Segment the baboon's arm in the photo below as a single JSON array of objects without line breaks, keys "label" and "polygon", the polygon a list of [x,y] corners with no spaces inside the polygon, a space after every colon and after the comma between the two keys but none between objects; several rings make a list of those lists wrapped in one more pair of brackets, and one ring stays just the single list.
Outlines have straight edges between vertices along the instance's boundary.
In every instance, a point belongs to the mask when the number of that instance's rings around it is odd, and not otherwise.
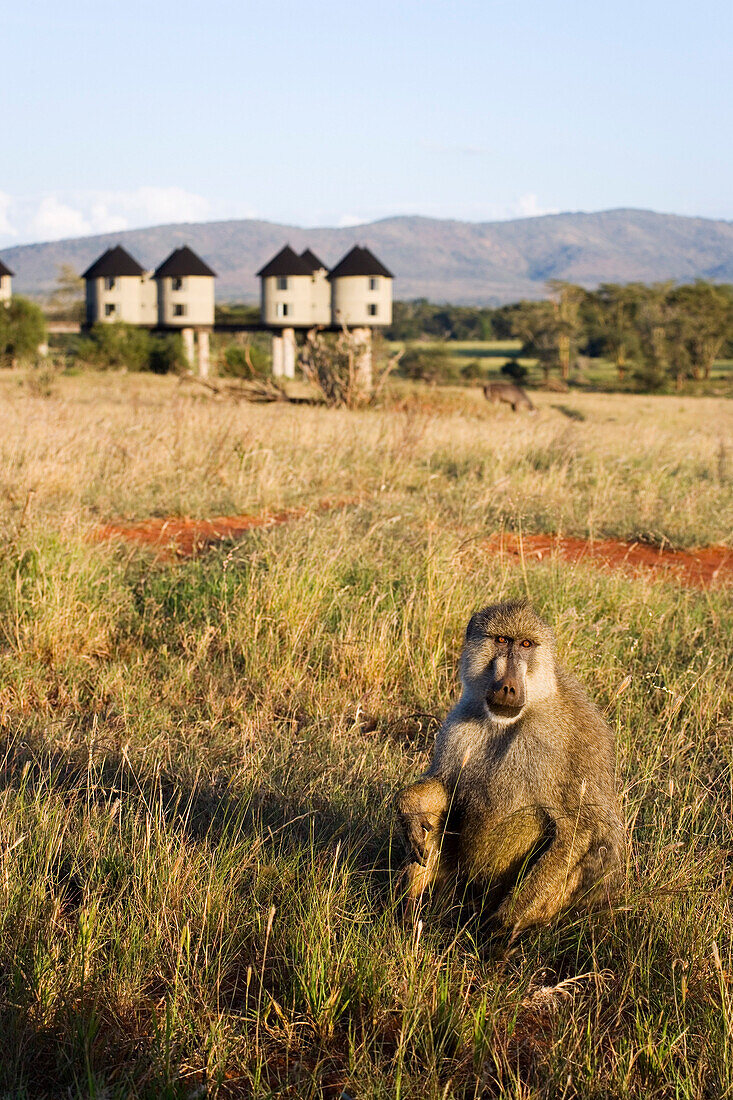
[{"label": "baboon's arm", "polygon": [[555,835],[551,844],[530,870],[525,877],[499,908],[497,916],[504,926],[512,930],[515,935],[529,926],[549,922],[569,903],[581,883],[584,858],[587,854],[591,839],[591,832],[579,826],[575,820],[555,822]]},{"label": "baboon's arm", "polygon": [[431,861],[431,856],[438,853],[440,846],[448,809],[448,792],[441,781],[433,777],[427,777],[400,791],[397,797],[397,808],[400,822],[412,861],[426,867]]}]

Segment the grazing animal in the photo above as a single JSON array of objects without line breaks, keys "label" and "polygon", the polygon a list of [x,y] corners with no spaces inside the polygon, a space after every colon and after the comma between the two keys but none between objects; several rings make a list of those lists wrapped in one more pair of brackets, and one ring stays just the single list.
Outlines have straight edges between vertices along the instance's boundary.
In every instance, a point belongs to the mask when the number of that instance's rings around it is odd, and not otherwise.
[{"label": "grazing animal", "polygon": [[487,607],[472,616],[467,628],[461,662],[462,694],[437,735],[432,762],[425,776],[399,793],[396,805],[408,848],[407,897],[416,902],[432,887],[439,891],[465,886],[477,893],[499,924],[514,935],[532,925],[549,922],[562,910],[577,903],[590,903],[607,895],[618,885],[625,835],[615,797],[613,733],[579,682],[555,661],[553,631],[524,600]]},{"label": "grazing animal", "polygon": [[537,411],[525,391],[518,384],[506,382],[490,382],[483,387],[486,399],[495,404],[504,402],[510,404],[515,413],[520,407],[532,412]]}]

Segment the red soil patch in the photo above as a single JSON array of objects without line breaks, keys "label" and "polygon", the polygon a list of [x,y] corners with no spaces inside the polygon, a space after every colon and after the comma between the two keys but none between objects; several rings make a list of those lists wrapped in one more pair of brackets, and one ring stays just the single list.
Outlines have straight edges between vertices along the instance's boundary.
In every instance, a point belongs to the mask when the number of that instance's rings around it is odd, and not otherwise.
[{"label": "red soil patch", "polygon": [[[282,525],[306,515],[309,509],[302,507],[275,513],[265,512],[260,514],[220,517],[205,520],[173,517],[151,519],[129,524],[112,524],[100,525],[93,530],[92,537],[100,541],[118,539],[156,549],[160,557],[192,557],[223,542],[240,536],[254,528],[266,528]],[[316,505],[317,510],[331,510],[345,507],[356,502],[351,500],[323,500]]]},{"label": "red soil patch", "polygon": [[[653,572],[690,587],[705,588],[733,582],[733,549],[723,546],[708,547],[692,551],[677,551],[656,548],[643,543],[614,540],[591,540],[549,535],[528,535],[521,537],[505,533],[490,537],[486,544],[492,552],[536,561],[555,555],[571,562],[588,562],[603,568],[622,569],[632,572]],[[303,517],[312,509],[301,507],[277,512],[213,518],[207,520],[169,517],[153,519],[127,524],[108,524],[95,527],[91,536],[99,541],[118,539],[154,549],[164,558],[191,557],[221,543],[241,536],[251,529],[275,527]],[[359,503],[358,499],[334,500],[325,499],[314,507],[319,511],[333,510]]]},{"label": "red soil patch", "polygon": [[491,537],[489,547],[496,552],[532,560],[541,560],[554,554],[570,562],[587,562],[610,569],[623,569],[633,572],[656,572],[686,586],[704,588],[733,581],[733,549],[723,546],[708,547],[692,551],[678,551],[657,548],[638,542],[628,543],[611,539],[593,540],[547,535],[528,535],[521,537],[506,534]]}]

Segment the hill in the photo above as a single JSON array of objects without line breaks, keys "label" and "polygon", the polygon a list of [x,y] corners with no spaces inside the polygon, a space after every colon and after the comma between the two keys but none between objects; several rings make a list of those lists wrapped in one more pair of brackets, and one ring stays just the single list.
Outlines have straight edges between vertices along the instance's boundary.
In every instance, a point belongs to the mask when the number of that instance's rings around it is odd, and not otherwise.
[{"label": "hill", "polygon": [[349,228],[302,228],[255,220],[176,224],[3,249],[0,256],[16,273],[15,290],[36,296],[49,292],[60,263],[69,263],[80,273],[103,249],[120,242],[144,265],[154,267],[175,247],[187,243],[218,271],[217,299],[256,300],[259,288],[254,272],[287,241],[299,251],[309,246],[331,266],[356,242],[369,246],[396,275],[395,297],[494,305],[524,297],[542,297],[547,279],[562,278],[591,287],[605,281],[649,281],[703,278],[733,282],[733,223],[626,209],[593,213],[567,213],[499,222],[475,223],[410,216],[394,217]]}]

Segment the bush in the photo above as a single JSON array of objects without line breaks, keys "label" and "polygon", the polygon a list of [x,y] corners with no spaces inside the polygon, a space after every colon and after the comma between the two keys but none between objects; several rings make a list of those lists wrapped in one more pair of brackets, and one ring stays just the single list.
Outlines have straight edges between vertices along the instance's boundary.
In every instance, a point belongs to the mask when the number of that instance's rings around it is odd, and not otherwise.
[{"label": "bush", "polygon": [[152,337],[147,330],[122,322],[108,323],[97,323],[92,327],[87,337],[79,342],[77,349],[78,358],[100,369],[126,369],[130,371],[140,371],[149,369]]},{"label": "bush", "polygon": [[428,346],[412,345],[407,348],[400,362],[400,371],[405,377],[430,383],[449,383],[457,380],[458,373],[444,344],[433,344]]},{"label": "bush", "polygon": [[484,366],[480,360],[472,360],[461,367],[460,372],[462,379],[468,382],[485,381],[486,375],[486,371]]},{"label": "bush", "polygon": [[179,373],[186,367],[186,363],[182,339],[180,333],[169,333],[161,335],[151,335],[148,368],[151,372],[158,374]]},{"label": "bush", "polygon": [[100,370],[115,369],[125,369],[132,372],[145,371],[161,374],[183,370],[187,366],[180,333],[155,334],[144,328],[121,322],[110,323],[99,323],[93,326],[88,335],[77,342],[74,351],[75,361],[88,364]]},{"label": "bush", "polygon": [[223,373],[235,377],[249,380],[269,376],[271,369],[271,358],[264,349],[254,344],[232,344],[225,349],[224,356]]},{"label": "bush", "polygon": [[663,392],[669,388],[669,376],[663,367],[653,362],[643,361],[632,366],[631,375],[634,388],[640,392]]},{"label": "bush", "polygon": [[42,310],[34,303],[22,297],[14,296],[7,306],[0,306],[0,362],[7,367],[21,361],[35,360],[38,354],[39,346],[46,343],[47,337],[46,323]]},{"label": "bush", "polygon": [[502,374],[507,376],[520,385],[525,382],[530,371],[516,359],[509,359],[500,368]]}]

